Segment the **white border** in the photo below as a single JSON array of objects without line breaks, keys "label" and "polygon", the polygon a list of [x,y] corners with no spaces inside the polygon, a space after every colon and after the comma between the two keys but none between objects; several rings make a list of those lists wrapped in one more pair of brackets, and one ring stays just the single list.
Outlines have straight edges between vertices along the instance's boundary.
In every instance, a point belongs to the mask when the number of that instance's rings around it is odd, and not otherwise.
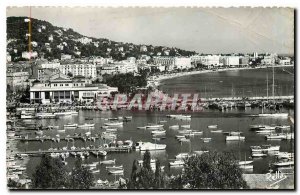
[{"label": "white border", "polygon": [[[2,153],[0,156],[1,160],[0,173],[1,174],[0,181],[0,194],[7,194],[12,193],[7,190],[6,182],[6,165],[5,161],[6,153],[6,137],[5,132],[6,128],[5,124],[6,112],[5,87],[6,89],[6,71],[5,67],[6,57],[6,6],[29,6],[27,5],[36,6],[105,6],[115,7],[122,6],[141,6],[164,7],[177,7],[181,6],[190,7],[198,6],[205,7],[207,6],[212,7],[228,7],[251,6],[255,7],[259,6],[270,7],[290,7],[298,9],[300,0],[274,0],[270,1],[254,0],[233,0],[229,1],[221,0],[173,0],[168,1],[158,0],[105,0],[107,1],[99,0],[65,0],[63,3],[62,0],[0,0],[0,7],[1,28],[0,33],[0,57],[1,61],[0,82],[1,95],[0,108],[1,111],[0,116],[1,131],[0,142],[0,146]],[[105,191],[98,192],[87,192],[90,193],[97,193],[106,194],[119,193],[117,192],[103,192]],[[214,193],[227,193],[229,192],[195,192],[198,193]],[[174,193],[174,190],[169,192],[152,192],[155,193]],[[56,194],[64,194],[65,192],[55,191]],[[297,26],[299,26],[299,12],[298,14]],[[297,82],[297,91],[299,91],[299,85]],[[299,178],[296,186],[299,188]],[[297,75],[299,75],[299,68],[297,68]],[[265,193],[270,194],[275,192],[262,192]],[[249,193],[251,194],[258,193],[254,191]],[[297,57],[299,57],[299,49],[297,52]],[[52,192],[42,192],[47,194]],[[182,194],[186,192],[178,192]],[[298,100],[300,99],[296,99],[299,106]],[[229,193],[234,193],[231,190]],[[75,192],[68,192],[69,193],[74,193]],[[131,193],[131,191],[126,193]]]}]

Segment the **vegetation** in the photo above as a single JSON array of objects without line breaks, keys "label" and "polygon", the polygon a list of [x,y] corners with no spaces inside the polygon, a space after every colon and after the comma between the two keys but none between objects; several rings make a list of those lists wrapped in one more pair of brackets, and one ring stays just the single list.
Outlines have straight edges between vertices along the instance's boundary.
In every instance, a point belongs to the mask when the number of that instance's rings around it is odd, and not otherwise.
[{"label": "vegetation", "polygon": [[43,155],[40,163],[37,167],[35,173],[33,174],[32,181],[33,188],[42,189],[59,189],[63,188],[78,189],[89,189],[89,187],[93,185],[93,181],[94,179],[92,173],[87,168],[83,167],[82,168],[81,159],[79,159],[75,162],[75,166],[70,175],[67,172],[65,166],[60,158],[52,158],[48,155]]},{"label": "vegetation", "polygon": [[47,188],[53,189],[57,189],[65,187],[67,182],[67,173],[65,168],[64,165],[60,159],[52,158],[48,155],[43,155],[40,163],[37,167],[35,172],[33,175],[32,183],[33,187],[34,188],[49,189]]},{"label": "vegetation", "polygon": [[126,73],[128,74],[120,74],[111,76],[107,75],[106,76],[106,84],[113,87],[118,87],[119,92],[122,93],[130,93],[134,92],[136,87],[141,87],[146,86],[147,83],[146,76],[144,75],[135,76],[135,75],[131,73]]},{"label": "vegetation", "polygon": [[158,189],[162,188],[166,189],[244,189],[248,187],[242,176],[242,171],[235,162],[236,162],[235,156],[231,153],[227,152],[222,153],[214,152],[206,153],[200,156],[193,156],[185,160],[184,171],[180,175],[169,177],[161,171],[160,163],[157,159],[155,172],[152,171],[150,164],[151,157],[149,151],[145,152],[142,166],[140,166],[136,160],[133,163],[132,171],[129,182],[127,184],[128,189]]},{"label": "vegetation", "polygon": [[88,168],[84,167],[82,167],[82,162],[81,158],[78,158],[75,163],[75,168],[72,170],[71,175],[70,184],[70,188],[75,189],[89,189],[89,187],[93,185],[93,182],[94,178],[92,173]]},{"label": "vegetation", "polygon": [[[137,45],[130,43],[116,42],[103,38],[95,39],[97,38],[88,37],[93,41],[84,45],[77,39],[85,37],[71,29],[67,29],[54,26],[48,22],[31,18],[32,30],[32,35],[31,40],[37,42],[37,46],[31,48],[38,52],[39,56],[43,55],[45,59],[60,59],[61,54],[69,54],[78,57],[89,57],[93,56],[110,57],[118,61],[126,59],[129,57],[140,57],[143,55],[153,56],[166,50],[170,50],[169,55],[172,56],[178,55],[189,56],[196,53],[192,51],[187,51],[176,48],[171,48],[159,46],[157,47],[150,45],[146,45],[147,51],[141,51],[140,48],[143,45]],[[25,60],[21,58],[23,51],[28,51],[28,37],[25,36],[28,32],[28,23],[24,22],[26,17],[7,17],[7,40],[10,40],[7,45],[7,50],[12,57],[13,61]],[[52,35],[53,39],[52,41],[48,40],[50,35]],[[64,43],[63,48],[58,48],[62,43]],[[82,53],[79,56],[76,52],[78,51]],[[13,51],[17,48],[17,52]],[[45,43],[49,44],[46,47]]]},{"label": "vegetation", "polygon": [[187,159],[184,168],[183,174],[176,177],[171,180],[170,186],[174,189],[181,189],[185,188],[190,189],[242,189],[247,188],[246,182],[244,180],[242,176],[242,171],[235,162],[237,161],[232,153],[227,152],[223,153],[211,152],[210,153],[206,153],[200,156],[193,156]]}]

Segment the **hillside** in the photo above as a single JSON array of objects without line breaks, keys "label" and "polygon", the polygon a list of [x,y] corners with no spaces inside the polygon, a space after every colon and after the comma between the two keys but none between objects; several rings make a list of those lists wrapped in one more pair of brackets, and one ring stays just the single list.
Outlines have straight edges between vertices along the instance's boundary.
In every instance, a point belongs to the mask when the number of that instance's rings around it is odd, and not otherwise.
[{"label": "hillside", "polygon": [[[130,43],[117,42],[102,38],[87,37],[80,34],[69,28],[69,29],[54,26],[48,22],[32,18],[32,34],[31,38],[32,44],[32,50],[38,52],[38,55],[50,60],[55,59],[60,59],[61,54],[70,54],[76,57],[88,57],[92,56],[111,57],[116,60],[122,60],[128,57],[134,57],[138,58],[142,55],[155,56],[161,54],[161,55],[178,56],[189,56],[195,54],[195,52],[182,50],[178,48],[172,48],[160,46],[144,45],[138,45]],[[7,51],[12,57],[12,61],[17,61],[22,60],[22,52],[28,50],[28,29],[28,22],[26,22],[26,17],[7,17]]]}]

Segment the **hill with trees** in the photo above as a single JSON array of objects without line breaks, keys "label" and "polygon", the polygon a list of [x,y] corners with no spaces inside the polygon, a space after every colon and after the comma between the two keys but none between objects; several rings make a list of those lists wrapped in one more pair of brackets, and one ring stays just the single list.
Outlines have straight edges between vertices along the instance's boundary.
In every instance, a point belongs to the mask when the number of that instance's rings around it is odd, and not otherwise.
[{"label": "hill with trees", "polygon": [[24,17],[7,17],[7,51],[12,57],[13,62],[22,60],[22,52],[28,51],[28,40],[31,35],[31,41],[32,51],[36,51],[39,57],[43,56],[46,59],[52,60],[61,58],[61,54],[67,54],[72,55],[76,58],[97,56],[106,57],[111,57],[117,61],[126,59],[128,57],[134,57],[139,58],[143,55],[152,56],[160,55],[179,56],[189,56],[196,53],[193,51],[188,51],[177,48],[160,46],[144,45],[139,45],[131,43],[117,42],[104,38],[99,38],[89,37],[82,35],[70,28],[57,27],[46,21],[31,18],[32,33],[29,35],[29,29],[28,18]]}]

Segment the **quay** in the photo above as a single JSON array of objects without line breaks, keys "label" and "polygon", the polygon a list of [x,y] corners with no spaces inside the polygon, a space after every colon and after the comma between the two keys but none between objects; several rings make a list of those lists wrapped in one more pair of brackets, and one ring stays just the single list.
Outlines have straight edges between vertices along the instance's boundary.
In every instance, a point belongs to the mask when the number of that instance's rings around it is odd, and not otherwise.
[{"label": "quay", "polygon": [[129,153],[132,151],[132,147],[108,147],[106,148],[85,149],[78,149],[70,150],[72,149],[64,150],[46,150],[28,151],[18,152],[15,154],[25,154],[30,155],[37,156],[50,153],[58,153],[75,152],[86,152],[101,151],[105,151],[108,153]]},{"label": "quay", "polygon": [[215,98],[201,98],[201,101],[204,102],[212,102],[217,100],[228,101],[265,101],[270,100],[279,101],[290,100],[294,100],[294,96],[273,96],[275,97],[268,96],[270,97],[264,96],[260,96],[262,97],[246,97],[248,98],[242,97],[233,97]]},{"label": "quay", "polygon": [[74,136],[71,136],[67,137],[56,137],[58,138],[50,137],[41,137],[35,138],[37,137],[29,138],[23,138],[19,137],[15,138],[15,140],[24,141],[22,142],[33,141],[53,141],[51,140],[59,138],[60,140],[69,141],[71,139],[77,140],[81,139],[82,140],[86,140],[101,139],[101,137],[86,137]]}]

